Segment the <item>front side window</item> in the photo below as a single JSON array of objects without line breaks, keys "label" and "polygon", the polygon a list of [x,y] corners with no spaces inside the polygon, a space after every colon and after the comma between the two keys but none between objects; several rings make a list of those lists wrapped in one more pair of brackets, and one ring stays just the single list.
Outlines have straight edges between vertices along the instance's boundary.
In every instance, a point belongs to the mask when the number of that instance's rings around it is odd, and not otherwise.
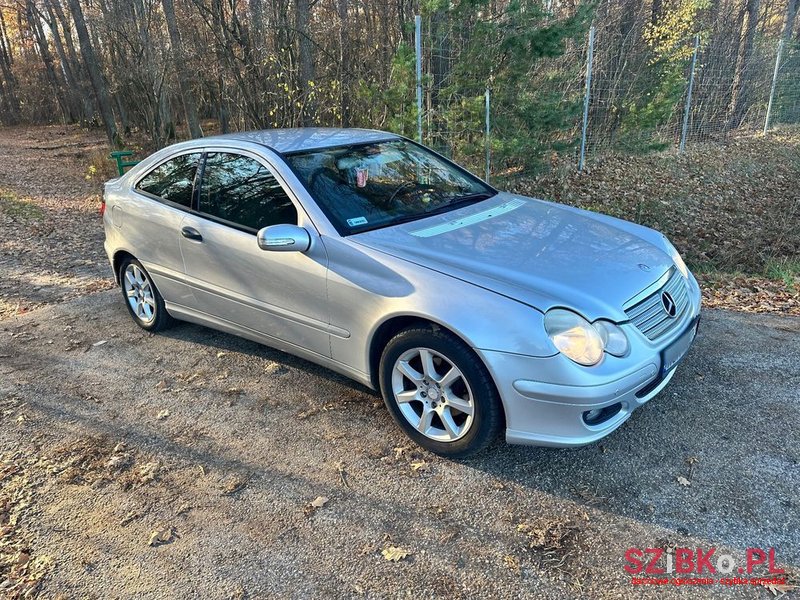
[{"label": "front side window", "polygon": [[158,166],[137,183],[136,189],[177,204],[191,209],[194,178],[201,155],[200,153],[192,153],[178,156]]},{"label": "front side window", "polygon": [[455,165],[420,146],[405,140],[387,141],[299,152],[286,155],[284,158],[342,236],[357,233],[452,210],[467,203],[483,200],[497,194],[492,188]]},{"label": "front side window", "polygon": [[199,197],[199,210],[209,215],[249,229],[257,230],[269,225],[282,224],[296,224],[298,219],[297,211],[288,196],[272,173],[266,167],[256,160],[240,155],[219,152],[207,154]]}]

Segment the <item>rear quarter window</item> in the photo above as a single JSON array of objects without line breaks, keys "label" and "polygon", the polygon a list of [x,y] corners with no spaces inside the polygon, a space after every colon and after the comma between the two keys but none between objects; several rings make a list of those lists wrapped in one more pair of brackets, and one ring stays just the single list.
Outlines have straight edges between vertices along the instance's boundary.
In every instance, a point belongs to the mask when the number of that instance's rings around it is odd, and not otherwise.
[{"label": "rear quarter window", "polygon": [[141,179],[135,187],[138,190],[184,207],[191,208],[192,200],[194,179],[201,156],[199,152],[178,156],[161,164]]}]

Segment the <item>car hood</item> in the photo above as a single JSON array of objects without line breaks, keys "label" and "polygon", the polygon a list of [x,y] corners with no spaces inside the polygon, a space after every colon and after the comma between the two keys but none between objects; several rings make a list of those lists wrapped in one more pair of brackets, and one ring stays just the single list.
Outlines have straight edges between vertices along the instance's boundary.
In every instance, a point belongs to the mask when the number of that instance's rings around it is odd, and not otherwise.
[{"label": "car hood", "polygon": [[566,306],[578,310],[591,319],[602,317],[625,320],[623,306],[667,271],[674,264],[663,244],[659,244],[660,234],[635,224],[571,207],[506,193],[500,193],[491,199],[450,212],[399,225],[367,232],[350,237],[351,241],[364,246],[477,285],[527,304],[544,311],[555,306]]}]

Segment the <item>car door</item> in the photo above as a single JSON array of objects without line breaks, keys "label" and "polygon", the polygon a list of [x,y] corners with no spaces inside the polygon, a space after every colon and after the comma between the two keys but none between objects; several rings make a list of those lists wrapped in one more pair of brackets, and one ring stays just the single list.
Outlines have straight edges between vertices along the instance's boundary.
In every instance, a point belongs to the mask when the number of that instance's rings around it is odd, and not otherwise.
[{"label": "car door", "polygon": [[121,231],[128,248],[145,267],[162,295],[167,302],[182,305],[192,304],[193,298],[192,289],[184,283],[184,267],[180,245],[180,230],[183,217],[192,206],[194,181],[203,152],[196,149],[175,155],[162,162],[134,182],[133,193],[121,199],[112,207],[112,221]]},{"label": "car door", "polygon": [[[262,158],[245,152],[207,149],[199,179],[196,212],[186,215],[181,224],[181,247],[187,281],[194,287],[197,310],[251,331],[286,342],[324,356],[330,356],[326,286],[327,258],[324,246],[301,208]],[[305,226],[316,240],[307,252],[271,252],[260,249],[255,235],[260,228],[276,224],[299,224]]]}]

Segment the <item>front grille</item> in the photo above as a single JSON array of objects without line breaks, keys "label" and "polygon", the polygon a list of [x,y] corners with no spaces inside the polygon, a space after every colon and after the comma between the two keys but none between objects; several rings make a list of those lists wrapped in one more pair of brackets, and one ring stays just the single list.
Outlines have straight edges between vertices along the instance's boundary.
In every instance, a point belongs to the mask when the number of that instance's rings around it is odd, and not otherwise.
[{"label": "front grille", "polygon": [[[676,268],[664,286],[646,298],[625,311],[631,322],[650,340],[655,340],[667,333],[678,324],[681,316],[690,304],[686,282]],[[662,301],[662,292],[668,292],[676,304],[676,317],[670,317],[664,308]]]}]

